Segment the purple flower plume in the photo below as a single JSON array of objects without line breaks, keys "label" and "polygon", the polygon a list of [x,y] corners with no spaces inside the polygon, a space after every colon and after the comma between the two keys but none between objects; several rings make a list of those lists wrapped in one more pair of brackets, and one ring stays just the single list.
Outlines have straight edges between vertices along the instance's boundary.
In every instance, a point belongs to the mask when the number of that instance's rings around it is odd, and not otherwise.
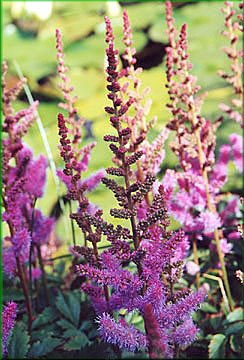
[{"label": "purple flower plume", "polygon": [[17,304],[14,302],[8,302],[7,305],[3,306],[2,315],[2,349],[3,355],[7,355],[7,347],[8,341],[14,326],[17,310]]},{"label": "purple flower plume", "polygon": [[176,344],[180,346],[180,347],[184,347],[190,345],[195,339],[197,335],[198,331],[198,330],[196,326],[193,322],[192,319],[186,319],[182,324],[177,327],[173,334],[173,338]]},{"label": "purple flower plume", "polygon": [[118,345],[120,349],[129,351],[134,352],[141,349],[145,349],[147,347],[147,343],[146,336],[134,327],[127,324],[124,319],[121,318],[117,323],[109,314],[104,313],[100,316],[99,316],[97,321],[99,324],[99,332],[103,340],[109,343],[113,344]]}]

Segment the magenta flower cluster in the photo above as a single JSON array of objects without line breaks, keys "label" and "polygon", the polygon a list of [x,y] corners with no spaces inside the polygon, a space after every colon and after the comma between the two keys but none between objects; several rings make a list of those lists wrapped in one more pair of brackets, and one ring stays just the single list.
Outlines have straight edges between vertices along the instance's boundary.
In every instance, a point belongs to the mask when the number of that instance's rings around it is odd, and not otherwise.
[{"label": "magenta flower cluster", "polygon": [[[195,340],[197,329],[191,319],[191,314],[204,300],[206,293],[203,288],[195,293],[183,288],[175,291],[174,286],[181,276],[189,244],[183,231],[173,232],[166,230],[170,223],[167,206],[169,195],[156,180],[160,160],[163,155],[161,148],[167,136],[167,132],[163,131],[153,144],[153,152],[148,157],[150,145],[146,138],[149,129],[145,123],[145,110],[143,106],[144,96],[140,96],[138,74],[135,68],[135,51],[132,47],[132,34],[127,13],[123,11],[125,52],[123,56],[129,65],[121,71],[118,70],[118,51],[115,47],[113,31],[109,18],[105,17],[106,29],[108,98],[112,104],[104,108],[110,117],[110,122],[116,134],[104,136],[112,153],[114,166],[106,169],[107,174],[113,177],[104,177],[100,180],[114,195],[119,207],[110,209],[110,216],[129,222],[128,228],[103,221],[102,210],[96,209],[92,214],[89,210],[91,205],[85,194],[86,187],[76,187],[76,199],[79,199],[79,207],[77,212],[71,214],[71,218],[75,220],[84,234],[85,246],[74,246],[73,251],[77,257],[81,256],[85,261],[75,267],[82,280],[82,290],[88,294],[98,315],[97,319],[101,337],[106,341],[128,351],[148,351],[151,357],[174,357],[176,346],[185,346]],[[132,324],[128,324],[121,315],[116,322],[113,314],[123,309],[129,312],[138,312],[144,319],[145,333],[138,330]],[[102,252],[98,253],[98,244],[104,236],[111,243],[110,247]],[[66,134],[64,118],[59,114],[59,125],[62,121],[62,133]],[[189,330],[188,336],[180,340],[180,334],[184,328]],[[131,81],[138,90],[136,94],[128,90]],[[64,158],[68,158],[70,149],[63,147]],[[92,244],[91,248],[86,246],[87,242]],[[121,85],[124,79],[128,85]],[[132,114],[138,118],[136,122]]]},{"label": "magenta flower cluster", "polygon": [[[103,136],[111,153],[112,166],[85,177],[95,142],[82,145],[82,130],[85,120],[78,112],[64,57],[61,31],[56,30],[57,70],[62,101],[59,105],[62,111],[58,116],[59,151],[64,163],[63,169],[57,169],[57,175],[65,186],[65,201],[69,201],[73,241],[71,251],[74,256],[72,269],[81,282],[81,290],[89,296],[94,309],[99,333],[102,340],[113,345],[113,349],[147,353],[151,359],[162,358],[174,358],[180,349],[184,349],[198,337],[198,329],[191,316],[207,298],[207,288],[200,279],[201,261],[196,252],[201,240],[208,240],[210,250],[218,255],[215,265],[220,269],[229,308],[234,309],[225,264],[226,258],[233,248],[233,243],[241,238],[238,224],[239,196],[231,194],[224,194],[223,188],[227,182],[230,164],[239,172],[243,171],[243,145],[241,137],[234,133],[230,134],[228,142],[222,145],[216,155],[216,133],[223,120],[223,116],[212,122],[203,116],[201,108],[205,97],[200,91],[196,76],[192,75],[192,67],[188,50],[187,25],[183,24],[178,32],[173,16],[172,4],[166,0],[166,19],[168,39],[166,50],[166,71],[170,118],[166,128],[161,129],[157,137],[151,142],[149,132],[157,122],[157,118],[148,119],[151,105],[150,89],[142,87],[141,74],[143,68],[137,67],[137,55],[133,43],[133,34],[127,11],[123,12],[123,65],[121,69],[119,52],[116,46],[111,20],[105,15],[106,35],[106,55],[107,105],[104,109],[111,126],[111,133]],[[3,219],[10,231],[3,241],[3,267],[7,276],[18,276],[24,294],[30,332],[33,316],[29,291],[32,287],[32,280],[38,280],[41,275],[48,305],[48,291],[41,249],[49,244],[49,240],[55,224],[54,218],[45,216],[36,206],[36,201],[44,195],[48,161],[42,154],[36,160],[31,150],[23,143],[23,138],[36,118],[38,102],[34,102],[29,108],[15,112],[12,105],[25,83],[24,79],[9,89],[6,82],[8,65],[4,61],[3,66],[3,191]],[[238,32],[243,30],[241,23],[243,16],[234,12],[232,3],[226,1],[223,10],[226,28],[223,34],[230,42],[230,46],[224,49],[231,63],[231,73],[218,73],[233,87],[233,98],[230,105],[221,104],[221,109],[225,116],[240,123],[240,104],[242,100],[242,88],[240,84],[242,51],[238,48]],[[88,194],[100,184],[112,192],[117,205],[110,209],[110,216],[117,221],[104,221],[103,210],[88,200]],[[3,354],[7,354],[7,346],[16,317],[17,306],[13,301],[3,307]],[[175,134],[170,146],[179,161],[176,169],[167,169],[161,180],[159,174],[165,155],[164,145],[170,133]],[[191,277],[196,276],[197,291],[187,287],[181,280],[185,268]],[[83,245],[77,245],[75,234],[75,225],[82,231]],[[138,328],[133,322],[135,314],[143,320],[144,330]],[[170,215],[181,227],[175,231],[168,230],[171,224]],[[185,261],[191,248],[193,249],[194,261]],[[104,250],[98,247],[104,239],[109,244]]]},{"label": "magenta flower cluster", "polygon": [[14,327],[17,311],[17,304],[14,302],[8,302],[7,304],[3,306],[2,315],[2,353],[5,357],[7,353],[7,347],[12,331]]},{"label": "magenta flower cluster", "polygon": [[[4,208],[3,219],[8,225],[10,234],[4,238],[3,259],[3,266],[6,273],[12,276],[19,270],[18,267],[24,265],[29,259],[31,243],[34,241],[38,246],[45,242],[52,229],[54,224],[53,220],[42,215],[40,211],[35,209],[35,201],[43,195],[46,178],[47,161],[44,156],[34,159],[32,151],[22,142],[22,138],[35,119],[38,102],[34,102],[29,108],[15,113],[11,105],[17,96],[22,86],[22,82],[12,89],[7,89],[5,80],[7,73],[7,63],[3,62],[3,109],[4,117],[3,130],[6,135],[3,139],[3,168],[4,172],[3,181],[3,202]],[[45,234],[42,233],[45,227]]]}]

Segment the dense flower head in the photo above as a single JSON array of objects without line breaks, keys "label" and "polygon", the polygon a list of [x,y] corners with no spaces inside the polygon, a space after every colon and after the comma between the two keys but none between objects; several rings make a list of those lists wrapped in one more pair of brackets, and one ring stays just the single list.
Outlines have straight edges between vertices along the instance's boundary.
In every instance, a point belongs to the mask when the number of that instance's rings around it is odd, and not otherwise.
[{"label": "dense flower head", "polygon": [[186,319],[182,324],[178,326],[174,332],[173,336],[175,343],[181,347],[185,347],[193,342],[197,336],[198,330],[196,326],[193,322],[192,319]]},{"label": "dense flower head", "polygon": [[118,345],[120,349],[129,351],[134,352],[143,349],[143,350],[147,347],[147,343],[146,336],[134,327],[129,325],[128,325],[121,317],[117,323],[109,314],[105,313],[99,316],[97,321],[99,325],[98,329],[101,336],[103,340],[109,343],[113,344]]},{"label": "dense flower head", "polygon": [[16,259],[13,247],[7,246],[9,247],[3,248],[2,254],[3,268],[3,269],[5,273],[6,274],[10,277],[12,277],[15,275],[16,267]]},{"label": "dense flower head", "polygon": [[7,353],[7,346],[9,338],[14,327],[17,311],[17,304],[14,302],[8,302],[7,304],[3,306],[2,315],[2,350],[4,357]]},{"label": "dense flower head", "polygon": [[206,296],[206,292],[203,290],[199,290],[199,291],[195,293],[191,293],[190,295],[185,298],[180,300],[174,304],[170,305],[167,305],[160,314],[159,319],[160,326],[163,328],[172,327],[175,325],[173,324],[178,324],[182,321],[188,319],[192,312],[195,311],[204,300]]},{"label": "dense flower head", "polygon": [[16,257],[20,257],[24,260],[27,260],[29,254],[29,250],[31,242],[31,238],[30,234],[27,230],[27,229],[24,228],[16,232],[11,240]]},{"label": "dense flower head", "polygon": [[54,219],[44,216],[40,210],[35,210],[33,220],[32,235],[32,239],[33,243],[38,244],[44,244],[47,240],[54,227]]}]

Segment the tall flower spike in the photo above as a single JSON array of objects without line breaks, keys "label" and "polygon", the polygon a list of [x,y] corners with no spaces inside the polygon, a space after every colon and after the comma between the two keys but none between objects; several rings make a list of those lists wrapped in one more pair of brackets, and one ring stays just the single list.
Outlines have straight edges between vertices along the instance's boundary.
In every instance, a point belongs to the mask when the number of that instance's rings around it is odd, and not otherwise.
[{"label": "tall flower spike", "polygon": [[[167,3],[166,20],[169,30],[169,45],[166,49],[167,55],[166,61],[167,73],[167,87],[171,102],[168,107],[172,114],[172,118],[168,125],[169,129],[176,132],[176,141],[171,145],[172,149],[179,158],[180,164],[186,176],[190,174],[198,177],[204,188],[204,192],[205,202],[204,206],[214,217],[217,212],[216,201],[216,197],[217,189],[211,187],[209,173],[213,170],[214,158],[214,153],[216,142],[216,130],[220,123],[221,118],[213,124],[208,120],[201,116],[201,108],[203,96],[197,94],[200,88],[196,83],[196,78],[189,73],[193,65],[189,62],[188,45],[186,31],[187,27],[185,23],[182,26],[177,40],[177,31],[172,30],[174,26],[172,18],[172,7]],[[233,302],[231,294],[221,246],[219,230],[218,232],[217,226],[214,230],[214,238],[216,242],[218,255],[221,265],[225,286],[231,309],[233,309]],[[203,230],[198,228],[193,229],[194,256],[197,260],[196,239],[198,238],[194,230]],[[188,225],[192,222],[192,212],[187,211],[184,215],[188,217]],[[185,200],[181,199],[182,203],[190,198],[186,193]],[[176,202],[175,207],[179,206],[181,202]],[[191,191],[189,187],[187,191]],[[190,201],[194,201],[193,197]]]},{"label": "tall flower spike", "polygon": [[14,111],[12,107],[12,102],[15,100],[22,89],[24,84],[26,83],[26,79],[22,78],[15,86],[9,89],[7,87],[6,78],[8,69],[8,65],[6,61],[3,61],[2,66],[2,93],[3,109],[3,113],[5,117],[7,117],[13,115]]},{"label": "tall flower spike", "polygon": [[[87,279],[89,283],[81,287],[90,295],[95,311],[101,316],[98,317],[100,336],[106,341],[129,351],[148,350],[153,357],[161,355],[173,358],[176,345],[173,338],[173,332],[179,324],[172,314],[177,311],[181,321],[190,318],[191,313],[203,299],[197,295],[189,294],[184,288],[175,292],[174,286],[181,274],[183,259],[187,248],[187,244],[183,232],[174,233],[167,231],[169,217],[167,213],[166,200],[167,195],[162,185],[154,185],[156,179],[154,175],[143,169],[142,178],[138,178],[135,169],[144,154],[139,145],[143,143],[146,132],[142,134],[138,132],[142,139],[134,141],[132,134],[133,130],[128,120],[129,108],[136,100],[131,98],[125,90],[123,94],[121,86],[122,77],[129,75],[118,73],[118,52],[114,45],[114,38],[110,21],[106,16],[107,67],[108,97],[112,102],[112,106],[108,106],[104,109],[110,116],[111,125],[117,131],[112,135],[105,135],[104,140],[110,143],[109,147],[113,154],[113,161],[116,166],[106,169],[109,175],[116,176],[116,180],[109,178],[102,178],[103,184],[112,191],[118,203],[119,208],[111,209],[110,213],[113,217],[128,219],[130,223],[130,228],[125,228],[120,225],[116,226],[103,220],[101,211],[97,211],[90,214],[86,205],[80,207],[80,211],[76,214],[72,214],[72,218],[76,220],[79,226],[86,234],[86,239],[92,242],[93,248],[75,247],[75,252],[81,255],[87,263],[82,263],[76,266],[76,270],[82,277]],[[136,309],[143,318],[147,334],[142,334],[133,326],[126,323],[125,319],[120,318],[118,322],[113,319],[112,312],[126,309],[128,313]],[[124,12],[125,39],[125,46],[131,46],[132,38],[128,18]],[[112,244],[109,248],[99,254],[96,243],[101,240],[102,235]],[[165,318],[170,308],[169,320],[170,326],[164,327]],[[146,201],[145,197],[149,192],[152,197],[151,201],[142,209]],[[155,142],[155,149],[160,147],[161,139]],[[176,253],[180,253],[178,257],[174,257]],[[127,94],[128,99],[122,96]]]},{"label": "tall flower spike", "polygon": [[234,120],[238,123],[243,127],[242,107],[243,103],[243,86],[242,82],[243,62],[243,52],[242,48],[239,48],[239,39],[241,37],[243,30],[243,4],[239,4],[239,7],[242,11],[238,15],[237,12],[234,8],[234,2],[225,1],[224,4],[225,6],[221,9],[225,16],[225,29],[222,33],[227,39],[230,43],[229,46],[223,48],[223,50],[229,59],[230,63],[230,68],[231,72],[227,73],[223,71],[219,71],[218,74],[230,84],[231,84],[233,88],[233,92],[235,97],[231,100],[231,106],[224,104],[220,104],[220,108],[223,112],[227,114],[229,118]]},{"label": "tall flower spike", "polygon": [[9,338],[14,327],[16,317],[17,309],[17,304],[14,302],[8,302],[4,307],[3,305],[2,316],[2,352],[5,357],[7,353],[7,347]]},{"label": "tall flower spike", "polygon": [[[157,120],[157,116],[148,122],[147,121],[147,117],[150,111],[152,101],[148,96],[150,92],[150,88],[141,89],[141,80],[139,76],[143,69],[139,68],[135,69],[136,59],[136,50],[133,46],[133,35],[128,15],[125,9],[123,15],[123,27],[124,35],[123,40],[125,47],[122,57],[125,63],[125,67],[121,70],[120,75],[121,80],[126,80],[121,88],[121,95],[123,99],[128,98],[133,98],[133,113],[124,115],[123,120],[128,123],[128,125],[131,131],[131,149],[137,149],[143,151],[143,156],[137,163],[137,170],[135,173],[135,179],[142,181],[144,180],[144,173],[149,172],[156,175],[159,167],[158,163],[163,160],[164,152],[163,147],[165,138],[167,137],[167,131],[164,129],[157,139],[154,144],[150,144],[146,137],[149,130],[155,123]],[[146,196],[147,205],[149,205],[149,198]]]},{"label": "tall flower spike", "polygon": [[80,202],[84,200],[84,191],[86,187],[89,192],[93,188],[98,185],[100,178],[104,175],[103,169],[89,180],[81,181],[81,173],[87,170],[88,165],[90,158],[90,153],[95,144],[95,142],[89,144],[83,147],[80,146],[82,134],[81,133],[82,126],[84,125],[85,119],[77,115],[77,109],[75,108],[76,96],[72,96],[73,88],[70,84],[70,80],[67,75],[68,69],[65,65],[64,60],[64,56],[61,31],[57,28],[56,33],[56,44],[58,64],[57,71],[61,81],[59,86],[63,94],[64,102],[59,104],[60,107],[67,111],[68,115],[66,117],[62,114],[58,114],[58,124],[60,140],[60,154],[65,163],[65,167],[63,171],[58,170],[57,174],[67,187],[69,197]]},{"label": "tall flower spike", "polygon": [[[21,110],[16,113],[13,110],[12,103],[16,98],[20,91],[24,81],[20,82],[14,87],[8,89],[6,79],[7,63],[3,63],[3,111],[4,115],[3,130],[3,167],[4,171],[2,195],[4,209],[3,220],[7,223],[9,230],[9,236],[4,237],[4,246],[3,253],[4,269],[7,274],[11,276],[15,274],[19,277],[25,298],[25,303],[28,316],[28,326],[30,331],[32,320],[32,313],[28,287],[26,282],[25,269],[26,264],[30,257],[36,254],[32,252],[32,247],[33,243],[31,238],[32,228],[32,216],[37,198],[42,196],[46,178],[47,160],[41,155],[38,160],[34,160],[32,151],[23,144],[22,139],[36,118],[36,110],[38,103],[36,100],[29,108]],[[31,262],[29,262],[30,269],[31,271]],[[39,261],[42,260],[40,255]]]},{"label": "tall flower spike", "polygon": [[56,43],[57,55],[58,65],[57,70],[59,77],[60,75],[61,82],[59,85],[63,95],[64,101],[59,104],[60,107],[64,109],[68,112],[68,116],[66,122],[72,126],[69,130],[73,137],[72,141],[74,145],[80,141],[81,137],[81,130],[85,119],[81,117],[77,117],[77,110],[74,105],[78,97],[70,95],[72,94],[74,88],[70,84],[70,80],[67,75],[68,69],[65,65],[64,60],[64,56],[61,31],[58,29],[56,29]]}]

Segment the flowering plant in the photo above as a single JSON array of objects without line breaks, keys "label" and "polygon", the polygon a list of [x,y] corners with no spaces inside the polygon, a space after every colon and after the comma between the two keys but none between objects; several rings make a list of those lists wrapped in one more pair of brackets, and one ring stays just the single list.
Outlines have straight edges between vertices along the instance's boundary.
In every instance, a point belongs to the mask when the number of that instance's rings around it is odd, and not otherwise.
[{"label": "flowering plant", "polygon": [[[80,113],[65,61],[61,30],[56,29],[57,71],[62,99],[58,106],[62,109],[57,118],[60,157],[65,165],[56,172],[65,189],[64,199],[69,205],[69,217],[71,222],[73,243],[68,254],[49,258],[45,249],[51,248],[57,217],[54,210],[49,217],[36,207],[38,199],[44,196],[46,173],[49,163],[42,154],[36,160],[31,150],[24,142],[25,134],[38,116],[38,100],[25,109],[15,112],[12,105],[27,81],[23,78],[12,89],[7,86],[7,62],[3,63],[2,78],[3,96],[3,220],[9,228],[3,243],[3,264],[6,283],[22,289],[23,296],[6,303],[2,311],[3,355],[9,358],[39,358],[63,355],[80,358],[83,352],[90,358],[95,358],[100,351],[110,357],[119,358],[129,356],[156,358],[181,358],[201,347],[213,358],[222,353],[239,355],[239,339],[241,323],[241,304],[229,283],[233,272],[240,289],[242,281],[237,255],[233,262],[231,257],[241,242],[239,196],[223,190],[228,180],[228,169],[233,163],[238,173],[242,171],[242,143],[240,135],[233,133],[229,135],[228,143],[220,145],[217,155],[216,148],[219,130],[224,120],[223,115],[241,124],[240,104],[242,100],[241,76],[242,72],[241,53],[238,46],[238,32],[242,30],[242,14],[236,14],[232,3],[226,2],[222,10],[226,29],[223,33],[230,42],[230,47],[224,49],[231,63],[231,73],[220,71],[219,75],[232,86],[233,94],[230,105],[220,105],[221,115],[214,122],[203,115],[202,106],[207,95],[201,93],[192,69],[188,47],[187,25],[183,24],[178,33],[173,14],[173,6],[169,1],[165,2],[168,43],[165,47],[169,121],[152,140],[152,133],[156,131],[157,117],[149,118],[151,104],[150,89],[143,87],[142,77],[143,69],[139,66],[128,11],[123,11],[123,50],[120,58],[110,17],[105,15],[106,41],[105,73],[108,104],[104,109],[111,129],[103,138],[112,154],[111,165],[85,177],[85,172],[91,168],[92,151],[96,146],[95,142],[84,144],[83,130],[86,119]],[[117,204],[110,206],[109,215],[98,205],[92,202],[90,192],[98,186],[111,192]],[[162,169],[167,152],[168,138],[172,139],[170,146],[178,161],[174,169],[166,169],[161,179]],[[63,257],[72,258],[72,262],[52,264]],[[203,244],[207,244],[207,252],[203,253]],[[213,287],[212,280],[217,280],[218,286]]]}]

